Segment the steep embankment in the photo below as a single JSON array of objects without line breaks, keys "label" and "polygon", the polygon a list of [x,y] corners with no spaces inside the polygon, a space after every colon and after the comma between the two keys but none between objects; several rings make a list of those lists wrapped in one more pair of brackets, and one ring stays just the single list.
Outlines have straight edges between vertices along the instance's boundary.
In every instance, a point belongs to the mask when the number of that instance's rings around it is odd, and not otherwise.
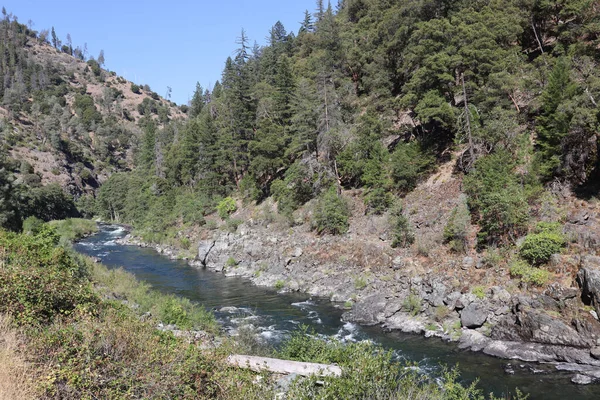
[{"label": "steep embankment", "polygon": [[[503,358],[558,363],[557,368],[581,373],[586,377],[573,377],[579,383],[588,383],[600,377],[600,360],[596,359],[600,328],[597,318],[599,310],[594,310],[587,301],[600,293],[593,278],[600,269],[600,259],[593,255],[600,238],[600,210],[596,204],[580,201],[569,195],[556,204],[565,217],[564,231],[572,240],[569,250],[555,255],[547,268],[551,275],[540,287],[510,273],[510,259],[519,250],[461,254],[450,251],[444,243],[443,233],[456,207],[463,199],[460,176],[452,174],[449,162],[405,198],[404,213],[415,228],[416,243],[412,247],[395,249],[390,246],[393,232],[386,215],[367,215],[359,191],[346,191],[343,196],[351,203],[352,215],[348,232],[342,236],[316,235],[310,225],[315,204],[309,203],[294,214],[296,223],[290,227],[286,220],[276,214],[276,204],[269,199],[260,205],[242,207],[229,218],[237,223],[221,223],[221,229],[182,230],[179,237],[199,245],[198,255],[166,245],[156,245],[157,249],[169,256],[190,258],[191,264],[231,276],[244,276],[257,285],[274,287],[283,291],[301,291],[342,303],[347,310],[344,319],[364,324],[439,337],[459,342],[459,346]],[[477,227],[469,225],[469,240],[474,241]],[[213,229],[220,223],[214,215],[208,218]],[[127,237],[125,243],[140,244],[135,238]]]},{"label": "steep embankment", "polygon": [[71,46],[55,47],[48,43],[46,34],[36,32],[19,23],[10,15],[5,15],[0,24],[1,69],[5,80],[0,93],[3,98],[0,108],[2,118],[0,155],[8,157],[3,162],[16,177],[16,183],[33,187],[43,186],[55,183],[76,197],[92,193],[114,172],[133,168],[133,150],[137,145],[143,125],[152,121],[159,127],[171,121],[186,119],[186,115],[173,103],[162,98],[147,85],[137,85],[103,68],[104,56],[98,58],[100,62]]}]

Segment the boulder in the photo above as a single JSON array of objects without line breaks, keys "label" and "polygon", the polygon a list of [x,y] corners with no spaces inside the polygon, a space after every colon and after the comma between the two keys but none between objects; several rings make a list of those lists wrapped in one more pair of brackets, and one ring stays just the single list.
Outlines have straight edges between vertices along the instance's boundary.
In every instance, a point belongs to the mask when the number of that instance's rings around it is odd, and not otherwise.
[{"label": "boulder", "polygon": [[589,256],[584,258],[582,267],[577,274],[577,279],[582,291],[582,299],[585,303],[590,304],[595,307],[596,312],[600,315],[600,257],[593,257]]},{"label": "boulder", "polygon": [[471,329],[480,327],[484,324],[487,319],[488,313],[482,303],[478,301],[471,303],[464,308],[461,312],[461,322],[462,326],[466,327]]},{"label": "boulder", "polygon": [[598,360],[600,360],[600,346],[597,346],[590,349],[590,355],[594,358]]},{"label": "boulder", "polygon": [[443,301],[445,305],[447,305],[450,309],[454,309],[456,308],[456,304],[459,299],[461,296],[460,292],[455,291],[450,293],[445,297]]},{"label": "boulder", "polygon": [[215,244],[215,241],[211,241],[207,240],[199,243],[198,252],[198,260],[203,264],[201,265],[206,266],[206,262],[209,255]]},{"label": "boulder", "polygon": [[595,380],[592,377],[580,374],[576,374],[571,378],[571,382],[575,384],[584,385],[590,384]]},{"label": "boulder", "polygon": [[464,271],[465,270],[469,269],[475,265],[475,260],[473,257],[467,256],[463,258],[463,259],[461,267]]},{"label": "boulder", "polygon": [[383,321],[386,308],[388,302],[384,295],[378,294],[374,294],[355,304],[352,310],[343,315],[343,319],[346,321],[351,321],[366,325],[374,325],[382,321]]}]

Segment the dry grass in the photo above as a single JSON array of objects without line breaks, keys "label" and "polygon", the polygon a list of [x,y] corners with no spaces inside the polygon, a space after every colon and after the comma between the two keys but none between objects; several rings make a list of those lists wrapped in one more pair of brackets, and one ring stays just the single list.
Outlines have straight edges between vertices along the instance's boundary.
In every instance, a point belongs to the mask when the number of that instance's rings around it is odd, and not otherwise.
[{"label": "dry grass", "polygon": [[0,400],[23,400],[37,398],[36,393],[34,380],[37,375],[34,370],[27,362],[24,356],[18,349],[22,343],[17,332],[11,326],[9,318],[0,314]]}]

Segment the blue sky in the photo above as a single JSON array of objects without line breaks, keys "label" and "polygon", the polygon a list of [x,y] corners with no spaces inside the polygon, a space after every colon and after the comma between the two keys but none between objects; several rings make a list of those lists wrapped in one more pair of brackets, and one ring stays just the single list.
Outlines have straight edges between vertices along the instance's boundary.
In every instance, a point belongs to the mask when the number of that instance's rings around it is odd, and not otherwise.
[{"label": "blue sky", "polygon": [[237,39],[244,27],[252,45],[255,39],[261,46],[265,44],[270,27],[280,20],[288,31],[297,31],[307,9],[314,13],[316,0],[245,0],[195,1],[189,0],[168,2],[153,0],[44,0],[5,0],[2,4],[7,11],[16,15],[22,24],[32,20],[34,30],[50,29],[53,25],[60,40],[65,41],[67,33],[71,35],[73,46],[87,44],[89,54],[95,57],[104,49],[107,68],[139,84],[149,84],[154,91],[164,96],[169,85],[172,89],[172,100],[184,105],[193,94],[197,81],[204,87],[212,86],[220,77],[226,58],[234,53]]}]

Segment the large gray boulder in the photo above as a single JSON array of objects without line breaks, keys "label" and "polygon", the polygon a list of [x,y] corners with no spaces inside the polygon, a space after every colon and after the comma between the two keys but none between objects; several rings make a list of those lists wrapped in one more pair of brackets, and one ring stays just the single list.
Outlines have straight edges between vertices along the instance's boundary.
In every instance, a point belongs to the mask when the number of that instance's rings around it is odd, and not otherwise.
[{"label": "large gray boulder", "polygon": [[461,322],[462,326],[472,329],[480,327],[484,324],[487,319],[488,313],[484,306],[481,302],[477,301],[471,303],[464,308],[461,312]]},{"label": "large gray boulder", "polygon": [[600,315],[600,257],[592,256],[587,256],[582,261],[582,268],[578,271],[577,279],[582,290],[582,300],[586,303],[593,305],[597,313]]}]

